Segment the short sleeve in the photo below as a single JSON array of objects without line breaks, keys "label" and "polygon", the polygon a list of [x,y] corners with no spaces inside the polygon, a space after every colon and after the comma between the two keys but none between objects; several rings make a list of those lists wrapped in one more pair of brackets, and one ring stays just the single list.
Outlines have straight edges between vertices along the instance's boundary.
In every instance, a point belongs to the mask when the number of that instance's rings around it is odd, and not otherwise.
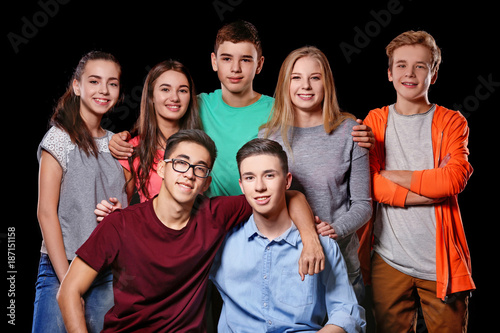
[{"label": "short sleeve", "polygon": [[67,157],[69,151],[75,148],[68,133],[61,129],[54,126],[49,129],[49,131],[45,135],[40,144],[38,148],[37,157],[39,162],[41,158],[42,150],[49,152],[58,162],[61,166],[65,174],[67,169],[68,155]]},{"label": "short sleeve", "polygon": [[121,210],[117,210],[104,219],[94,230],[85,243],[76,251],[76,255],[79,257],[95,270],[99,272],[104,268],[112,264],[119,252],[121,245],[121,238],[120,236],[123,223],[123,218]]}]

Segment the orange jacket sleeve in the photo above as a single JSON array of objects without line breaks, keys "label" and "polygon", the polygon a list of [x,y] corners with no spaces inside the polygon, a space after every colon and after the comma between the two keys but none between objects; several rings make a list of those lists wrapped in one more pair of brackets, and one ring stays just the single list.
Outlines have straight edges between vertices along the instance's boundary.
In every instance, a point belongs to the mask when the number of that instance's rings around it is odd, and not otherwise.
[{"label": "orange jacket sleeve", "polygon": [[[420,195],[432,198],[440,198],[456,195],[464,189],[470,176],[474,170],[468,161],[469,150],[467,149],[469,130],[466,119],[458,112],[445,109],[433,123],[433,145],[435,160],[435,168],[426,170],[415,171],[413,172],[410,190]],[[449,153],[450,159],[445,167],[438,167],[441,160]]]}]

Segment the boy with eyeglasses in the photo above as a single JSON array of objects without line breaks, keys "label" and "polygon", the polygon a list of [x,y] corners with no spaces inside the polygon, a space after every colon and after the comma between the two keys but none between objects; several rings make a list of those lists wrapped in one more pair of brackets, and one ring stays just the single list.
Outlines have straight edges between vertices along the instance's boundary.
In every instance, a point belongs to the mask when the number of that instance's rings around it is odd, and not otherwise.
[{"label": "boy with eyeglasses", "polygon": [[[99,271],[110,265],[113,274],[114,307],[105,315],[103,332],[143,331],[166,332],[180,331],[205,332],[204,318],[208,275],[213,259],[226,234],[232,227],[248,218],[252,211],[244,196],[210,198],[197,196],[210,186],[210,172],[216,157],[215,143],[201,130],[183,130],[171,136],[167,142],[163,161],[158,164],[157,174],[163,178],[160,193],[154,199],[117,211],[105,218],[77,252],[77,256],[71,265],[58,293],[58,301],[68,333],[85,331],[85,316],[81,304],[81,296],[85,293]],[[303,229],[306,235],[317,237],[312,220],[312,214],[299,193],[292,193],[289,199],[297,210],[298,220],[305,221]],[[311,267],[310,273],[318,272],[325,262],[319,261],[317,267]]]}]

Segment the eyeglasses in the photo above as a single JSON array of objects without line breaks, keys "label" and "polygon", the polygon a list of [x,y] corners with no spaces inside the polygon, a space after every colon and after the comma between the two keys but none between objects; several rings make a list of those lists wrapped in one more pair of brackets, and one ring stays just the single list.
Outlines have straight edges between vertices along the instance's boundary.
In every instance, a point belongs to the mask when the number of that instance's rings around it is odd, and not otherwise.
[{"label": "eyeglasses", "polygon": [[163,161],[167,163],[172,162],[172,169],[178,172],[183,173],[187,172],[191,167],[193,170],[194,175],[199,178],[206,178],[210,175],[211,169],[203,165],[193,165],[184,160],[180,159],[167,159]]}]

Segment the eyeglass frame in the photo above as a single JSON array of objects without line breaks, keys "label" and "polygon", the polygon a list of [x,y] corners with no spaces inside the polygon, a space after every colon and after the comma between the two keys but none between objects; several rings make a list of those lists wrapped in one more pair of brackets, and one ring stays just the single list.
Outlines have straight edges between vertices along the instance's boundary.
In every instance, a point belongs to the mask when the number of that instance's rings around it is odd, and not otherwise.
[{"label": "eyeglass frame", "polygon": [[[205,179],[209,176],[212,170],[212,169],[207,167],[207,166],[199,164],[195,165],[188,162],[182,159],[178,159],[174,158],[175,159],[165,159],[164,162],[167,163],[172,162],[172,169],[177,172],[181,173],[185,173],[189,171],[189,169],[193,168],[193,175],[199,178]],[[174,166],[175,161],[180,161],[190,166],[184,171],[177,170]],[[195,167],[202,167],[207,169],[207,173],[206,176],[201,176],[197,175],[195,171]]]}]

